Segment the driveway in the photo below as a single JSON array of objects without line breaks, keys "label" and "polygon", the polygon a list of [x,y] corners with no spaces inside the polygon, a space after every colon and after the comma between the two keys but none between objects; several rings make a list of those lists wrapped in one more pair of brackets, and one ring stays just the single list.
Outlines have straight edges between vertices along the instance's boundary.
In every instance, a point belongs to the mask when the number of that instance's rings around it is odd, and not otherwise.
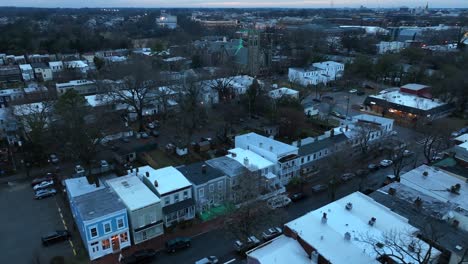
[{"label": "driveway", "polygon": [[69,242],[64,242],[46,247],[41,246],[41,237],[49,232],[59,229],[63,230],[64,226],[56,202],[56,197],[51,197],[40,200],[35,200],[33,192],[29,182],[24,180],[0,184],[0,206],[3,211],[0,220],[0,224],[3,238],[0,242],[0,247],[3,251],[0,255],[0,263],[38,263],[32,260],[39,258],[42,263],[49,263],[50,259],[55,256],[74,256]]}]

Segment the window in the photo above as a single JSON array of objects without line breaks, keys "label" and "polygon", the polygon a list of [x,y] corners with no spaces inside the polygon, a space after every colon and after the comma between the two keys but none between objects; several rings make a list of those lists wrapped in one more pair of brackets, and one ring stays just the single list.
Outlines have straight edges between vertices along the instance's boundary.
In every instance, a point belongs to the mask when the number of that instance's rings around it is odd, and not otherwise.
[{"label": "window", "polygon": [[313,157],[314,161],[316,158],[316,154],[314,154]]},{"label": "window", "polygon": [[309,162],[311,157],[309,154],[307,157],[307,161]]},{"label": "window", "polygon": [[223,188],[223,182],[218,182],[218,189],[220,192]]},{"label": "window", "polygon": [[210,184],[209,186],[209,190],[210,192],[214,192],[214,184]]},{"label": "window", "polygon": [[204,196],[204,189],[200,189],[198,190],[199,198],[203,198]]},{"label": "window", "polygon": [[104,239],[106,240],[102,240],[102,249],[105,250],[109,248],[110,248],[110,243],[108,239]]},{"label": "window", "polygon": [[170,197],[165,197],[164,200],[165,205],[168,205],[170,202]]},{"label": "window", "polygon": [[179,194],[174,194],[174,202],[178,202],[179,200]]},{"label": "window", "polygon": [[100,242],[95,241],[97,242],[94,242],[90,244],[92,249],[92,252],[96,252],[100,250],[99,249],[98,243]]},{"label": "window", "polygon": [[97,237],[98,235],[97,228],[95,227],[94,227],[90,228],[91,239],[92,238]]},{"label": "window", "polygon": [[122,218],[118,218],[117,221],[117,228],[120,229],[124,227],[124,219]]},{"label": "window", "polygon": [[104,233],[106,233],[106,234],[111,232],[111,226],[110,222],[106,222],[105,224],[104,222]]},{"label": "window", "polygon": [[304,158],[301,158],[301,163],[303,164],[305,160]]},{"label": "window", "polygon": [[128,235],[125,231],[125,233],[121,233],[120,236],[120,241],[123,242],[127,242],[128,240]]},{"label": "window", "polygon": [[188,198],[188,191],[184,191],[183,193],[184,199]]}]

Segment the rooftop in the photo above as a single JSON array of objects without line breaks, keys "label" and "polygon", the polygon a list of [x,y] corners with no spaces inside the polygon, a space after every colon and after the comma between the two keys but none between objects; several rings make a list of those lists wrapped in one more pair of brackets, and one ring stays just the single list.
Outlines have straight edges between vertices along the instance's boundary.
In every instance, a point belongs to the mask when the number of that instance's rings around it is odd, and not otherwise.
[{"label": "rooftop", "polygon": [[246,134],[240,135],[235,137],[235,144],[236,148],[239,147],[246,149],[248,145],[251,150],[257,153],[256,149],[260,149],[264,151],[273,153],[278,156],[287,155],[298,150],[297,147],[292,146],[282,142],[251,132]]},{"label": "rooftop", "polygon": [[[156,181],[158,185],[154,187],[161,196],[167,193],[184,188],[188,187],[192,185],[182,173],[178,170],[172,166],[167,167],[159,169],[154,169],[148,165],[138,168],[139,172],[138,176],[141,178],[146,177],[153,186]],[[149,173],[149,177],[146,176],[147,171]]]},{"label": "rooftop", "polygon": [[353,115],[353,119],[357,121],[362,121],[374,123],[381,125],[385,125],[393,122],[395,120],[388,118],[386,118],[378,116],[366,114],[362,114],[354,116]]},{"label": "rooftop", "polygon": [[455,138],[454,139],[454,140],[465,143],[466,142],[468,142],[468,133],[466,133],[462,135]]},{"label": "rooftop", "polygon": [[206,161],[206,163],[214,167],[215,168],[217,168],[230,177],[234,177],[242,174],[246,172],[247,171],[245,167],[239,162],[227,156],[223,156],[217,158],[211,159]]},{"label": "rooftop", "polygon": [[67,187],[67,193],[68,191],[70,197],[75,197],[83,195],[92,192],[106,188],[101,183],[99,187],[96,187],[96,184],[91,184],[89,183],[87,178],[85,177],[80,177],[78,178],[70,178],[65,180],[65,183]]},{"label": "rooftop", "polygon": [[87,80],[73,80],[66,83],[56,83],[56,88],[64,88],[72,86],[87,85],[94,84],[95,82]]},{"label": "rooftop", "polygon": [[[466,182],[439,169],[425,165],[422,165],[402,175],[401,178],[400,183],[413,189],[439,200],[448,203],[456,204],[465,210],[468,210],[468,187]],[[459,183],[461,187],[457,194],[450,191],[451,187]],[[422,175],[427,171],[427,176]]]},{"label": "rooftop", "polygon": [[198,163],[193,163],[189,165],[186,165],[178,167],[177,168],[189,181],[196,185],[200,185],[217,178],[223,177],[224,173],[220,170],[211,166],[205,162],[196,162]]},{"label": "rooftop", "polygon": [[329,148],[337,144],[344,142],[348,140],[348,138],[345,134],[341,133],[332,137],[328,137],[323,139],[311,142],[310,142],[309,138],[304,139],[307,142],[303,142],[299,148],[299,155],[302,156],[312,154],[317,152],[323,149]]},{"label": "rooftop", "polygon": [[277,89],[273,90],[272,90],[268,93],[270,97],[274,99],[278,99],[284,96],[285,95],[295,95],[299,93],[298,91],[284,87],[280,88]]},{"label": "rooftop", "polygon": [[292,238],[282,235],[275,239],[268,242],[252,251],[248,253],[248,256],[256,259],[262,264],[282,264],[284,263],[293,264],[312,263],[308,255],[297,241]]},{"label": "rooftop", "polygon": [[228,150],[229,154],[227,155],[226,156],[235,160],[240,163],[246,168],[251,171],[261,170],[262,169],[267,168],[274,165],[272,162],[249,150],[247,150],[240,148],[233,148],[235,149]]},{"label": "rooftop", "polygon": [[406,89],[410,90],[417,91],[418,91],[422,89],[429,88],[429,86],[420,84],[412,83],[407,84],[400,87]]},{"label": "rooftop", "polygon": [[137,210],[144,207],[155,204],[160,202],[160,199],[136,176],[130,175],[126,175],[128,176],[120,177],[108,180],[107,183],[115,192],[120,198],[129,210]]},{"label": "rooftop", "polygon": [[[391,232],[401,232],[409,235],[409,237],[403,236],[408,240],[413,239],[412,236],[418,230],[409,224],[407,219],[393,212],[388,208],[378,203],[369,197],[359,192],[355,192],[336,201],[322,207],[286,224],[287,227],[294,231],[308,244],[315,248],[319,254],[333,264],[350,263],[350,259],[354,263],[380,263],[376,261],[377,255],[372,246],[362,240],[368,237],[377,240],[383,240],[385,235]],[[344,209],[349,202],[353,205],[351,210]],[[326,223],[322,223],[322,217],[325,212],[327,220]],[[372,217],[376,219],[373,225],[368,224]],[[350,240],[345,239],[345,233],[350,233]],[[404,254],[404,258],[410,262],[410,256]],[[384,245],[381,250],[387,252],[389,249]],[[340,254],[337,254],[337,249],[339,249]]]},{"label": "rooftop", "polygon": [[375,95],[371,95],[368,97],[384,100],[388,102],[413,108],[424,110],[429,110],[446,104],[436,99],[429,99],[410,94],[399,92],[401,91],[392,91],[387,93]]},{"label": "rooftop", "polygon": [[87,221],[91,220],[114,213],[121,210],[126,210],[126,207],[116,194],[108,188],[105,188],[100,190],[93,192],[88,193],[74,198],[74,203],[76,207],[78,214],[80,214],[83,221]]}]

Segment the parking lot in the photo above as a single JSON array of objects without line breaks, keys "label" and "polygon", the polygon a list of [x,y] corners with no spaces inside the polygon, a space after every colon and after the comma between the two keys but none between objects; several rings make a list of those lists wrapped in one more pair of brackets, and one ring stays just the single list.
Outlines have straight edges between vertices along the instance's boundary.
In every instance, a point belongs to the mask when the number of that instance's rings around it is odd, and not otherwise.
[{"label": "parking lot", "polygon": [[64,229],[64,225],[61,218],[56,201],[59,197],[51,197],[40,200],[35,200],[33,191],[29,181],[23,181],[4,183],[0,184],[0,205],[3,210],[0,220],[0,224],[2,227],[2,236],[8,239],[3,239],[0,243],[0,247],[3,251],[0,255],[0,263],[49,263],[50,259],[56,256],[73,256],[73,252],[69,242],[63,242],[52,245],[48,247],[43,247],[41,243],[41,237],[51,231]]}]

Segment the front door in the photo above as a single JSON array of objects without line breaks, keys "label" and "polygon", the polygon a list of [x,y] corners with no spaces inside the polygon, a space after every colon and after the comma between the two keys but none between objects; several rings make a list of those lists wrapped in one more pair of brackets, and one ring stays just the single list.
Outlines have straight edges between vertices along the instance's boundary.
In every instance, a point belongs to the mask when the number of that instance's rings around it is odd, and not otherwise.
[{"label": "front door", "polygon": [[112,244],[112,248],[113,252],[121,250],[120,249],[120,243],[119,236],[117,235],[115,235],[111,237]]}]

